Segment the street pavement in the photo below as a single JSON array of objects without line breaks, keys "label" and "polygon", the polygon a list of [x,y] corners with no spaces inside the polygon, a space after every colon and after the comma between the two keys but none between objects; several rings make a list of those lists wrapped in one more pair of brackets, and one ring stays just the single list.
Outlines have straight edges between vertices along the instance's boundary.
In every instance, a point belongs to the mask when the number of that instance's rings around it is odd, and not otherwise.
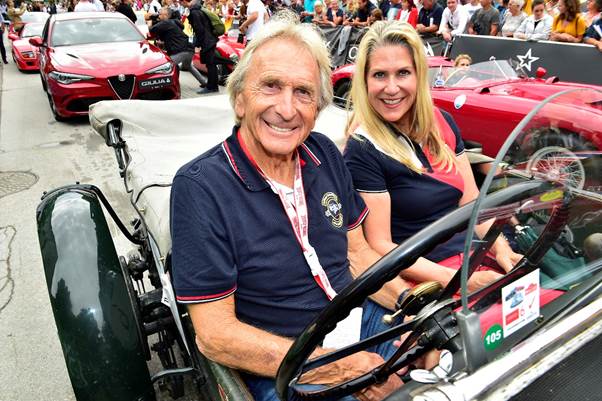
[{"label": "street pavement", "polygon": [[[35,210],[43,192],[56,187],[76,182],[96,184],[101,189],[125,222],[130,221],[134,214],[124,194],[113,151],[105,145],[103,139],[92,131],[86,118],[63,123],[56,122],[53,118],[38,74],[20,73],[12,62],[0,68],[0,401],[75,400],[67,373],[49,302],[36,231]],[[182,98],[196,97],[195,90],[199,88],[189,72],[181,72]],[[117,239],[118,254],[125,254],[125,240],[111,227]]]}]

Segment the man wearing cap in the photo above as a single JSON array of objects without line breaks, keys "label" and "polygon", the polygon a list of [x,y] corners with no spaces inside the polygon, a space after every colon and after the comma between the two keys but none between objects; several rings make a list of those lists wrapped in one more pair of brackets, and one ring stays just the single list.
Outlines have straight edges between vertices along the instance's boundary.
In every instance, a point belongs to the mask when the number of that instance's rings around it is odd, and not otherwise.
[{"label": "man wearing cap", "polygon": [[[361,197],[354,191],[351,177],[335,144],[323,135],[312,131],[318,114],[332,99],[329,54],[323,39],[310,25],[269,22],[251,42],[229,79],[227,90],[237,119],[231,135],[226,140],[182,167],[173,180],[171,200],[171,222],[173,277],[178,302],[186,304],[196,332],[198,349],[207,357],[239,371],[257,401],[276,401],[274,379],[278,367],[293,341],[324,307],[358,275],[380,258],[369,246],[364,237],[361,224],[368,211]],[[339,383],[371,371],[397,348],[387,342],[371,352],[363,351],[308,373],[303,382],[313,386]],[[381,329],[381,317],[408,291],[409,285],[397,276],[373,297],[377,302],[367,299],[358,315],[352,314],[347,333],[364,338]],[[357,396],[362,400],[380,400],[403,383],[394,375],[383,384],[370,387]],[[340,339],[327,337],[325,343],[336,345]],[[315,351],[319,355],[331,350],[326,346]]]}]

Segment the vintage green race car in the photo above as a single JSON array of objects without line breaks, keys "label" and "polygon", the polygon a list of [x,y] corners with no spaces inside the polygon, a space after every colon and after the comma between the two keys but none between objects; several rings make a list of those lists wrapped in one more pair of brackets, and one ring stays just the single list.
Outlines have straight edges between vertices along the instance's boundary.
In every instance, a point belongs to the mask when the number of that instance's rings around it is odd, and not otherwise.
[{"label": "vintage green race car", "polygon": [[[520,123],[491,163],[479,198],[421,231],[388,254],[339,294],[296,340],[281,365],[275,382],[281,399],[331,400],[355,393],[396,373],[407,383],[386,400],[543,400],[598,399],[602,391],[602,355],[602,172],[595,167],[602,157],[598,152],[575,152],[570,149],[551,150],[535,164],[527,163],[538,150],[525,146],[532,131],[557,125],[559,108],[573,108],[572,115],[589,113],[595,143],[602,144],[602,93],[587,89],[561,93],[545,100]],[[46,192],[37,210],[38,232],[50,299],[70,378],[77,400],[143,401],[156,399],[158,388],[168,389],[171,397],[204,400],[252,400],[251,396],[237,372],[205,358],[196,348],[194,331],[184,306],[177,304],[170,278],[169,194],[171,181],[178,167],[226,137],[234,118],[226,96],[163,102],[127,101],[101,102],[90,108],[90,123],[115,152],[125,192],[138,216],[127,228],[98,187],[77,183]],[[403,322],[390,315],[390,329],[373,337],[312,360],[308,358],[332,328],[385,283],[439,243],[466,229],[466,248],[471,255],[446,288],[418,285],[399,312],[416,316]],[[307,391],[297,383],[303,373],[397,336],[411,332],[391,359],[375,370],[346,383],[336,383],[321,390]],[[512,271],[488,287],[474,293],[467,292],[467,279],[487,255],[487,250],[499,235],[505,235],[525,257]],[[315,130],[335,134],[333,139],[342,146],[345,111],[331,107],[322,112]],[[442,350],[439,365],[430,370],[415,368],[415,361],[434,349]],[[130,251],[120,255],[110,227],[117,227],[130,245]],[[481,240],[474,235],[474,224],[492,220],[490,231]],[[147,363],[156,354],[163,368],[151,374]]]}]

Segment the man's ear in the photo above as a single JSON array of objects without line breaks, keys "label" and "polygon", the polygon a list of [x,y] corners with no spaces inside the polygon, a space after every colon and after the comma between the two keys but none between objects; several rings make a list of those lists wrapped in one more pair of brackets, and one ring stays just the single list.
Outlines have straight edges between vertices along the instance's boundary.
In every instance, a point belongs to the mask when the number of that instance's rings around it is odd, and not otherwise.
[{"label": "man's ear", "polygon": [[238,93],[235,99],[234,110],[238,118],[241,119],[244,117],[245,111],[244,97],[241,91],[240,93]]}]

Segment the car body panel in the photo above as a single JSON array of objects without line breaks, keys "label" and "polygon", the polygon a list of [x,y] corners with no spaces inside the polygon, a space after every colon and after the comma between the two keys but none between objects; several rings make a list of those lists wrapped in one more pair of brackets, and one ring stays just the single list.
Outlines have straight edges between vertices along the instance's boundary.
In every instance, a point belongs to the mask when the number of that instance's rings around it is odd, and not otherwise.
[{"label": "car body panel", "polygon": [[91,193],[63,188],[47,194],[37,210],[38,233],[49,295],[61,344],[74,392],[78,400],[100,401],[113,398],[125,400],[154,400],[154,394],[142,345],[142,340],[135,329],[138,324],[121,265],[105,218],[98,198]]}]

